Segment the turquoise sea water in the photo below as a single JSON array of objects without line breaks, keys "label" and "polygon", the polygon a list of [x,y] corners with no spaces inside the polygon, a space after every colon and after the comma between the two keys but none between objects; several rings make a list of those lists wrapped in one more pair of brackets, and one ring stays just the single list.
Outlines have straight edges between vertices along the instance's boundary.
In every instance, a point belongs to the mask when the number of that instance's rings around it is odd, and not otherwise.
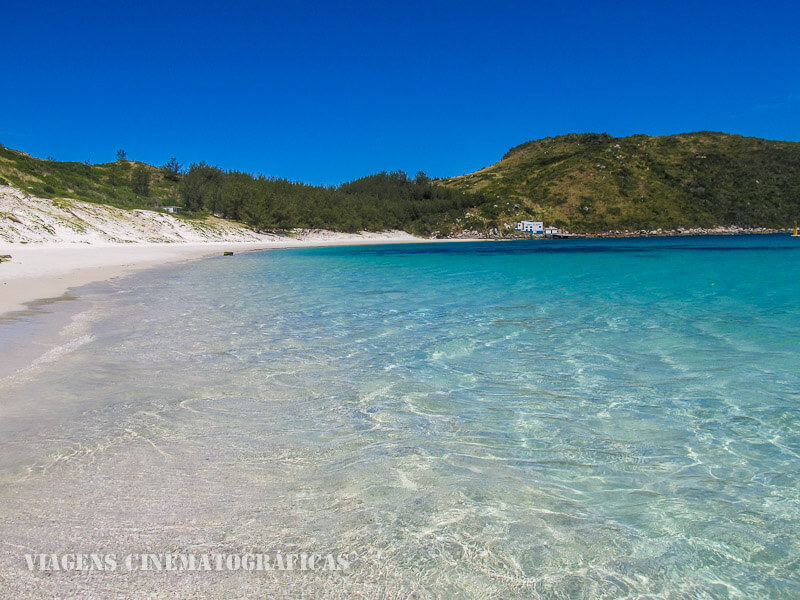
[{"label": "turquoise sea water", "polygon": [[[166,597],[263,597],[264,592],[293,597],[650,598],[799,598],[800,581],[800,243],[786,235],[372,246],[273,251],[213,259],[136,275],[87,296],[92,303],[59,352],[0,384],[4,421],[0,425],[0,579],[21,596],[75,590],[129,594],[157,590]],[[50,552],[345,551],[356,557],[349,570],[337,573],[29,574],[20,551]]]}]

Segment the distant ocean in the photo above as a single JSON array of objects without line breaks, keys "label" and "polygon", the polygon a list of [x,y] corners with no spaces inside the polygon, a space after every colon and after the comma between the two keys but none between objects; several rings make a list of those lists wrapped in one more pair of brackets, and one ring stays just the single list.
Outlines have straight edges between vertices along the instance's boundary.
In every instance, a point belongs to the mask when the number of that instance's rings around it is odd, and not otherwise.
[{"label": "distant ocean", "polygon": [[[84,295],[81,316],[45,360],[0,383],[0,406],[14,407],[0,427],[0,585],[16,598],[156,591],[166,597],[275,597],[564,598],[800,598],[800,242],[788,236],[751,236],[421,244],[278,250],[211,259],[142,273]],[[349,567],[339,571],[79,572],[30,572],[23,557],[24,553],[291,553],[348,554]]]}]

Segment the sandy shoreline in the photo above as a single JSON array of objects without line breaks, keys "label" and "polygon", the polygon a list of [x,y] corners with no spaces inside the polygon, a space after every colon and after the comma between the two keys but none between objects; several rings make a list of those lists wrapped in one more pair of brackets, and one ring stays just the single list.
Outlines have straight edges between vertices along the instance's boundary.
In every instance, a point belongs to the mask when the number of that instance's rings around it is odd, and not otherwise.
[{"label": "sandy shoreline", "polygon": [[[106,242],[92,243],[59,242],[34,244],[0,243],[0,255],[12,255],[11,261],[0,263],[0,315],[24,309],[31,302],[60,297],[70,289],[123,276],[143,269],[219,255],[228,251],[236,253],[285,248],[414,243],[441,243],[511,241],[506,238],[453,238],[439,239],[421,238],[399,231],[376,233],[346,234],[321,230],[300,233],[297,237],[269,235],[258,241],[211,241],[166,243],[162,242],[110,243]],[[765,230],[703,231],[668,235],[611,235],[575,236],[585,238],[632,237],[674,237],[704,235],[731,235],[777,233]]]},{"label": "sandy shoreline", "polygon": [[301,239],[286,238],[278,240],[251,242],[155,243],[114,244],[85,244],[63,243],[38,245],[0,244],[0,255],[12,255],[11,261],[0,264],[0,315],[25,308],[26,303],[61,296],[70,289],[96,282],[105,281],[146,268],[219,255],[229,250],[235,253],[282,248],[317,247],[324,246],[411,243],[430,241],[404,234],[387,233],[368,235],[323,235]]},{"label": "sandy shoreline", "polygon": [[75,200],[38,198],[11,186],[0,185],[0,255],[11,255],[11,260],[0,262],[0,315],[23,309],[30,302],[60,297],[69,289],[115,278],[145,268],[218,255],[226,251],[239,252],[280,248],[420,242],[429,241],[401,231],[344,233],[322,230],[293,230],[290,234],[261,233],[235,222],[212,217],[202,220],[183,219],[163,212],[148,210],[130,210]]},{"label": "sandy shoreline", "polygon": [[[115,278],[141,269],[221,254],[226,251],[239,252],[283,248],[343,245],[485,241],[510,238],[482,238],[474,233],[447,239],[418,238],[402,231],[372,232],[350,234],[321,230],[295,230],[289,235],[256,232],[238,223],[211,218],[204,221],[185,220],[162,212],[143,210],[128,211],[110,206],[70,200],[55,200],[33,197],[21,190],[8,186],[0,186],[0,255],[11,255],[11,261],[0,263],[0,315],[23,309],[29,302],[60,297],[69,289]],[[697,229],[671,231],[607,232],[588,237],[623,237],[663,235],[702,235],[747,233],[742,228],[719,228],[711,230]],[[768,233],[768,230],[751,230],[752,233]]]}]

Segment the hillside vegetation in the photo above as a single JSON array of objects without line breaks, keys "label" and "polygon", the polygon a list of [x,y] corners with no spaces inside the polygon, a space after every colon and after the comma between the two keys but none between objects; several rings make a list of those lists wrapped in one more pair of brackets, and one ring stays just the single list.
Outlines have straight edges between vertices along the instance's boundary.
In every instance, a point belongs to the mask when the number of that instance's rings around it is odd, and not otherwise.
[{"label": "hillside vegetation", "polygon": [[187,209],[194,213],[205,211],[248,224],[259,230],[302,228],[321,228],[345,232],[399,230],[419,235],[428,235],[440,228],[442,222],[456,220],[473,206],[484,202],[482,194],[439,186],[422,173],[411,179],[403,172],[381,173],[362,178],[334,187],[313,186],[276,178],[256,177],[241,172],[225,172],[215,166],[195,165],[181,177],[180,188],[182,200]]},{"label": "hillside vegetation", "polygon": [[321,228],[346,232],[402,229],[413,234],[447,236],[463,234],[509,235],[512,223],[526,217],[577,232],[628,231],[726,226],[784,228],[800,218],[800,143],[773,141],[712,132],[701,132],[662,137],[639,135],[621,138],[596,133],[574,134],[527,142],[508,151],[499,163],[471,174],[436,181],[419,172],[413,179],[401,171],[379,173],[336,186],[324,187],[231,171],[201,163],[183,171],[174,159],[162,168],[123,159],[99,165],[43,160],[0,146],[0,185],[7,183],[34,196],[53,199],[68,198],[126,208],[157,208],[167,205],[182,205],[186,217],[215,215],[241,222],[259,231],[299,228]]},{"label": "hillside vegetation", "polygon": [[455,221],[471,207],[484,202],[482,195],[439,186],[421,172],[411,179],[403,172],[379,173],[337,186],[315,186],[273,177],[256,176],[236,171],[227,171],[202,163],[193,165],[184,173],[177,164],[156,167],[139,162],[124,160],[102,164],[77,163],[38,159],[21,152],[0,146],[0,185],[8,184],[36,197],[56,199],[66,198],[130,209],[140,208],[153,209],[168,205],[183,206],[182,216],[204,218],[212,214],[244,223],[259,231],[320,228],[344,232],[401,230],[420,235],[428,235],[436,231],[443,222]]},{"label": "hillside vegetation", "polygon": [[123,208],[156,208],[163,205],[179,204],[178,173],[165,173],[164,169],[134,161],[122,160],[101,164],[56,161],[36,158],[22,152],[0,146],[0,185],[11,185],[35,197],[48,198],[70,198],[90,202],[101,203]]},{"label": "hillside vegetation", "polygon": [[499,163],[474,173],[441,181],[444,186],[471,192],[479,191],[494,202],[482,208],[482,216],[489,221],[527,216],[579,232],[726,226],[779,228],[788,226],[800,217],[800,143],[775,141],[711,132],[700,132],[662,137],[640,135],[618,138],[605,134],[573,134],[527,142],[510,150]]}]

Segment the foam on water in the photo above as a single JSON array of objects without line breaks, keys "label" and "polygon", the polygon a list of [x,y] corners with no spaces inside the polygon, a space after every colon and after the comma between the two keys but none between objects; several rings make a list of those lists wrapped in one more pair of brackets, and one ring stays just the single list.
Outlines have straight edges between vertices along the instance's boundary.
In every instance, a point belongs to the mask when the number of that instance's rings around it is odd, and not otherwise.
[{"label": "foam on water", "polygon": [[[782,236],[740,238],[605,240],[336,248],[272,251],[139,274],[119,284],[129,291],[104,298],[106,317],[93,323],[82,345],[37,367],[37,377],[2,390],[8,402],[49,402],[53,413],[23,438],[0,438],[0,572],[19,597],[81,589],[103,598],[102,590],[224,597],[254,593],[312,597],[793,598],[800,595],[799,553],[800,389],[800,244]],[[20,548],[43,552],[353,551],[359,558],[343,573],[54,574],[26,573]]]}]

